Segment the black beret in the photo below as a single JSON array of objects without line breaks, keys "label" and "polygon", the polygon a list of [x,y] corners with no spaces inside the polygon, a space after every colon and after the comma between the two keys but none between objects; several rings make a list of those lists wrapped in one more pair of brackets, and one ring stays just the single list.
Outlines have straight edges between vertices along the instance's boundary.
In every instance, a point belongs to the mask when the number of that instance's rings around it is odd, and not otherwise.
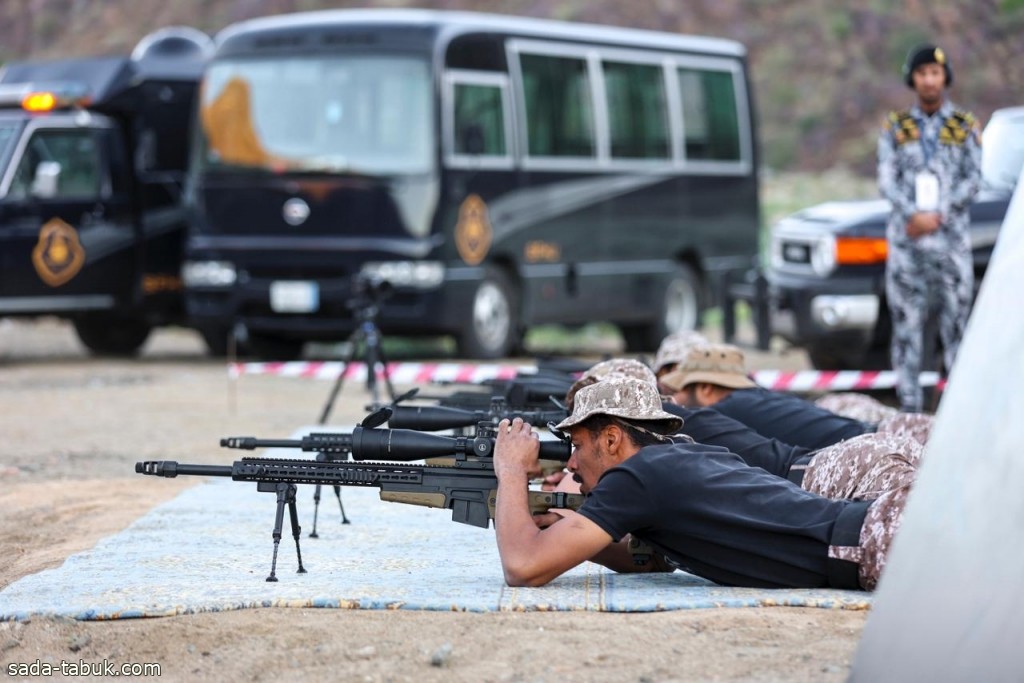
[{"label": "black beret", "polygon": [[903,68],[904,79],[908,87],[913,88],[913,73],[916,68],[925,64],[936,63],[944,66],[947,88],[952,85],[953,73],[947,57],[942,49],[930,44],[923,44],[914,48],[908,53]]}]

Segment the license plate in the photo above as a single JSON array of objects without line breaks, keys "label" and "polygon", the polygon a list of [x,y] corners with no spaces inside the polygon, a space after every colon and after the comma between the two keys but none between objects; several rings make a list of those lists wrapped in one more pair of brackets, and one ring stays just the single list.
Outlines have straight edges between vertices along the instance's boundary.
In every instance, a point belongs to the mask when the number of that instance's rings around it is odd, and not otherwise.
[{"label": "license plate", "polygon": [[318,311],[319,306],[319,291],[317,282],[299,281],[273,281],[270,287],[270,305],[272,310],[279,313],[306,313]]}]

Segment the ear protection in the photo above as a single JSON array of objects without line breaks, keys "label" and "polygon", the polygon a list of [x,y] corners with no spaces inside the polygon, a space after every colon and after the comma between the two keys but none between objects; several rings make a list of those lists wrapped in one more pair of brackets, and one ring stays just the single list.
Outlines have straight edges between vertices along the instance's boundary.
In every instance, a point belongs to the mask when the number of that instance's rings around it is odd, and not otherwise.
[{"label": "ear protection", "polygon": [[953,82],[953,72],[944,51],[933,45],[926,44],[914,47],[907,54],[902,70],[905,83],[909,88],[913,89],[913,72],[919,65],[930,63],[937,63],[943,66],[945,74],[945,85],[947,89]]}]

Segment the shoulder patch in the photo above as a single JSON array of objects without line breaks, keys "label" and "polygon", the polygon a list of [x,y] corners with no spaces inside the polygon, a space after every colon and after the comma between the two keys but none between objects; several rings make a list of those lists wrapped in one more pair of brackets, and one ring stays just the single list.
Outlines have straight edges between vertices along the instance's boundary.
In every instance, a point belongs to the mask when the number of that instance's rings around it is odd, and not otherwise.
[{"label": "shoulder patch", "polygon": [[897,145],[901,145],[909,141],[920,139],[920,133],[917,124],[909,110],[905,109],[892,111],[888,114],[885,129],[888,133],[892,135]]}]

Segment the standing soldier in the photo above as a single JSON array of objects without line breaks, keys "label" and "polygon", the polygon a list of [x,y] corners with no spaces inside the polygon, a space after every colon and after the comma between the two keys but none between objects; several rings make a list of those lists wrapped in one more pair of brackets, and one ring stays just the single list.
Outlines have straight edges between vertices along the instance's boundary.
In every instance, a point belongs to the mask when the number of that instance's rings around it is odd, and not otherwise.
[{"label": "standing soldier", "polygon": [[934,296],[937,300],[939,330],[947,373],[952,366],[967,320],[973,296],[973,267],[969,231],[969,206],[980,185],[980,128],[973,114],[958,109],[945,97],[945,90],[952,84],[953,74],[944,51],[932,45],[923,45],[910,50],[903,68],[906,84],[916,92],[918,102],[909,109],[889,113],[878,142],[878,181],[881,194],[892,202],[892,211],[887,227],[888,251],[885,288],[893,326],[891,357],[902,411],[919,412],[923,407],[923,395],[919,382],[924,330]]}]

